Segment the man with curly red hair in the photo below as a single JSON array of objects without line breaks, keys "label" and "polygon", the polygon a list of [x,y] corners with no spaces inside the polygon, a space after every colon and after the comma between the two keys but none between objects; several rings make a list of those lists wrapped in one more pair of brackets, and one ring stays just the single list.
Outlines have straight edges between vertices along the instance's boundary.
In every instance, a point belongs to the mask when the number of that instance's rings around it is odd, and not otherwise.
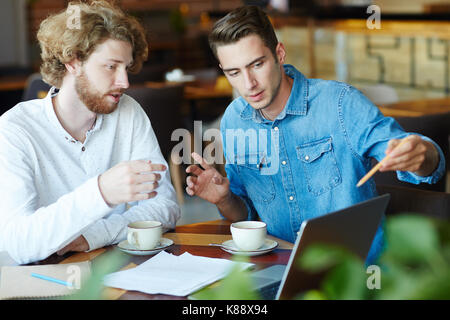
[{"label": "man with curly red hair", "polygon": [[[0,202],[0,251],[6,250],[19,264],[40,260],[54,253],[64,254],[69,251],[87,251],[119,242],[126,237],[126,227],[129,222],[139,220],[159,220],[166,229],[174,228],[180,214],[167,167],[148,117],[138,103],[123,93],[129,86],[127,73],[139,71],[149,52],[143,28],[137,21],[106,1],[94,1],[90,3],[70,3],[67,10],[50,16],[41,23],[38,38],[42,53],[41,73],[44,81],[52,86],[46,98],[22,102],[0,117],[0,192],[4,200]],[[71,24],[73,18],[79,23]]]}]

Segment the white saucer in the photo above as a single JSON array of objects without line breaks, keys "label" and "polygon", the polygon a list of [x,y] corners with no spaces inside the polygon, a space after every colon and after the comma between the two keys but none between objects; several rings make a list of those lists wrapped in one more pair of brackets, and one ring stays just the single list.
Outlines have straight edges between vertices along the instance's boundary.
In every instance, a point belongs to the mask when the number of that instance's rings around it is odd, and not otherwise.
[{"label": "white saucer", "polygon": [[275,249],[278,245],[279,244],[275,241],[270,239],[266,239],[264,244],[259,249],[251,251],[243,251],[238,248],[235,244],[233,240],[229,240],[222,243],[222,245],[226,246],[228,248],[222,247],[221,248],[221,249],[227,252],[235,255],[250,256],[256,256],[264,254],[269,252]]},{"label": "white saucer", "polygon": [[129,244],[127,240],[123,240],[118,244],[118,248],[122,251],[133,255],[153,255],[165,249],[173,244],[173,240],[165,238],[161,238],[160,240],[160,244],[159,244],[153,249],[147,250],[143,250],[137,249],[133,246]]}]

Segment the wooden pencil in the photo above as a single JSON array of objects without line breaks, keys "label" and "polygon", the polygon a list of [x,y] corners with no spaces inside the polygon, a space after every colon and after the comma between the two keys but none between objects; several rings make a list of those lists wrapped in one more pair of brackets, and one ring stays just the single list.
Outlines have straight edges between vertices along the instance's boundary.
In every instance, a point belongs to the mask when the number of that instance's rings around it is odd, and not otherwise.
[{"label": "wooden pencil", "polygon": [[404,138],[394,149],[390,154],[385,157],[376,165],[360,180],[359,181],[356,186],[359,187],[362,185],[375,174],[386,161],[388,159],[389,159],[392,152],[398,148],[403,144],[406,142],[407,138]]}]

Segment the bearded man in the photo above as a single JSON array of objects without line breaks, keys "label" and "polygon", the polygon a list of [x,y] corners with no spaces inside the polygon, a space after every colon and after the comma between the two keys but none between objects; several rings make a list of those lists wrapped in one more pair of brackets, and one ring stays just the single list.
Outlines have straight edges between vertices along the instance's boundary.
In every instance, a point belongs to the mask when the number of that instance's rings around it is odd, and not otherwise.
[{"label": "bearded man", "polygon": [[[123,92],[129,87],[127,73],[139,71],[148,53],[148,47],[143,29],[137,21],[106,1],[95,1],[90,4],[69,3],[78,10],[67,10],[50,16],[40,24],[38,38],[42,52],[41,73],[45,82],[53,86],[45,98],[20,103],[0,117],[0,191],[3,199],[0,203],[0,251],[7,251],[12,258],[21,264],[44,259],[54,253],[63,254],[69,251],[88,251],[118,242],[126,238],[127,223],[138,220],[159,220],[167,230],[174,228],[180,212],[167,168],[149,119],[139,104]],[[68,19],[73,19],[73,12],[79,14],[79,24],[71,26]]]}]

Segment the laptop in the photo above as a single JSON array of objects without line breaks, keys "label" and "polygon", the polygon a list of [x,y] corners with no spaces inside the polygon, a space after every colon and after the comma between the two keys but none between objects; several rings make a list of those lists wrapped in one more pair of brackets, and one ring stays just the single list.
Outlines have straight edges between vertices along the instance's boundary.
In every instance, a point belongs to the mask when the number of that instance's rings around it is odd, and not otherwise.
[{"label": "laptop", "polygon": [[276,265],[251,273],[255,289],[263,299],[269,300],[276,299],[293,299],[300,293],[310,289],[317,288],[324,274],[311,274],[301,270],[295,266],[295,262],[309,245],[317,243],[339,245],[349,250],[365,261],[374,238],[388,204],[390,197],[389,193],[367,200],[344,209],[302,222],[302,224],[287,265]]}]

